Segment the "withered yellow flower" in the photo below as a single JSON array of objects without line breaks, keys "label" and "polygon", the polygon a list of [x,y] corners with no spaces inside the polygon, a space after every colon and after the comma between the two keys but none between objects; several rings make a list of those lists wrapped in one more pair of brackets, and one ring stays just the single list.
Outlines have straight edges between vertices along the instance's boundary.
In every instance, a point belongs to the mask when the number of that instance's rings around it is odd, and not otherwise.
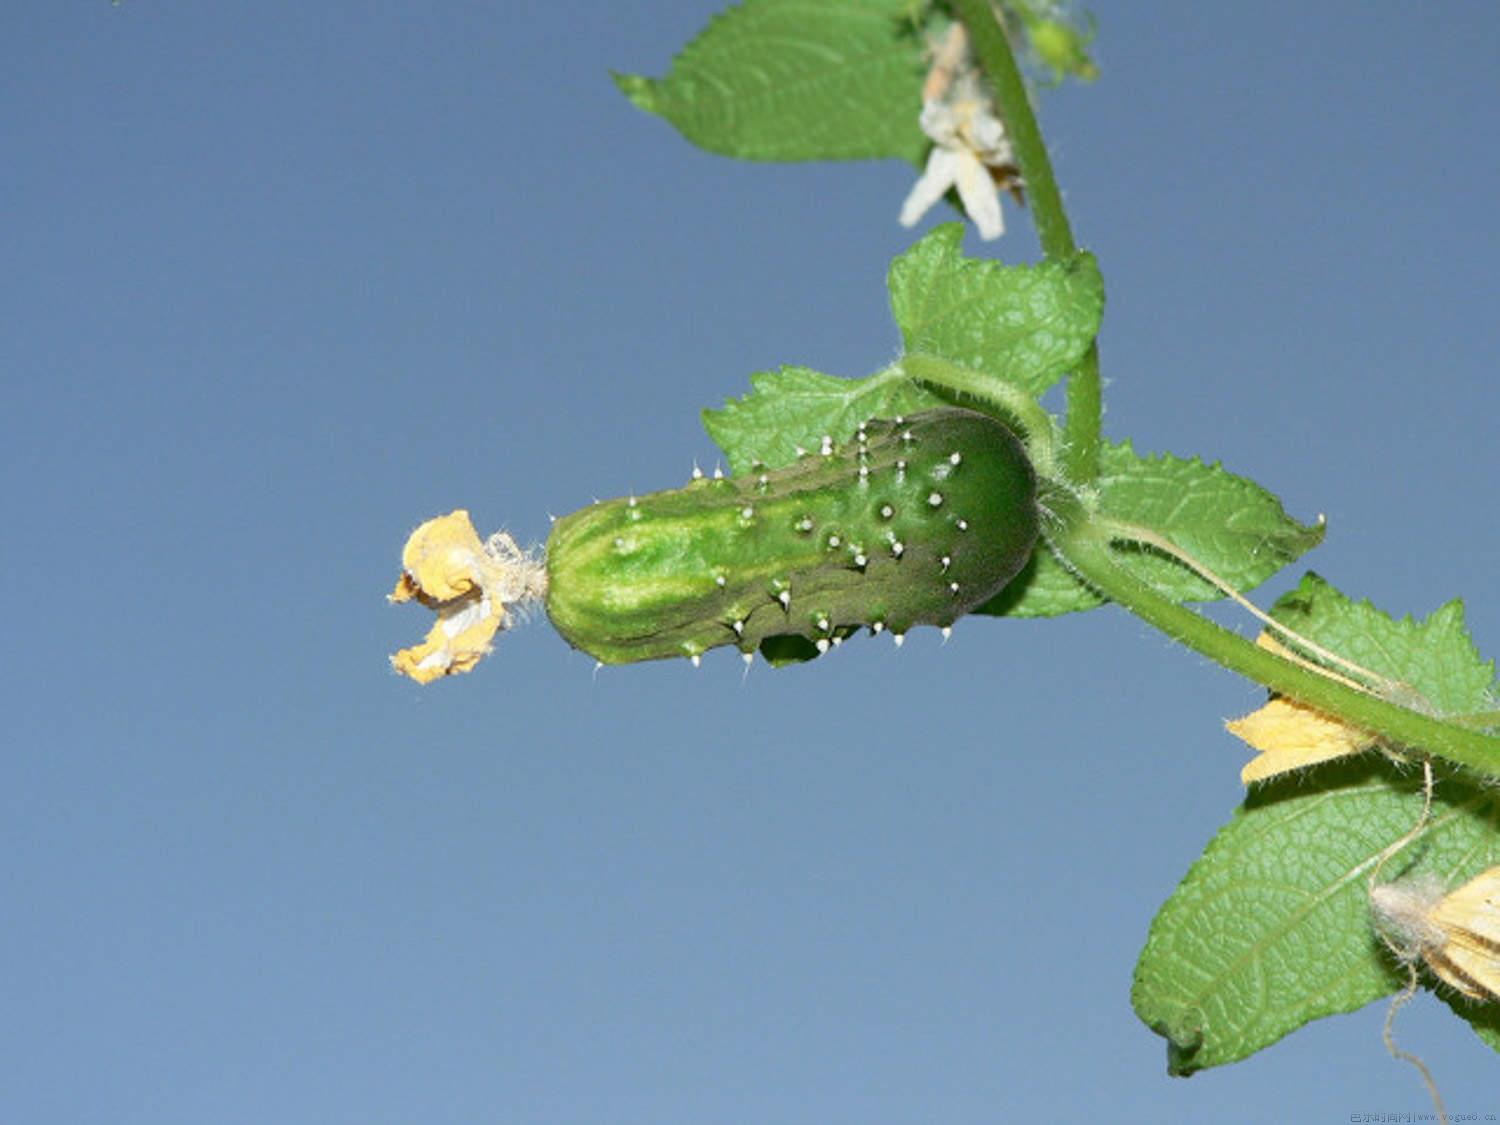
[{"label": "withered yellow flower", "polygon": [[1428,874],[1376,885],[1371,892],[1371,904],[1376,923],[1395,953],[1405,961],[1423,960],[1438,978],[1472,1000],[1486,1001],[1500,999],[1500,865],[1489,869],[1448,894],[1441,880]]},{"label": "withered yellow flower", "polygon": [[1260,753],[1242,768],[1241,779],[1247,785],[1322,762],[1362,752],[1372,747],[1376,741],[1368,733],[1348,726],[1291,700],[1277,698],[1243,718],[1226,722],[1226,728]]},{"label": "withered yellow flower", "polygon": [[491,650],[495,634],[511,625],[516,605],[545,596],[545,568],[540,559],[522,550],[509,535],[501,532],[481,542],[466,510],[461,509],[425,522],[410,535],[402,554],[403,571],[389,600],[393,602],[416,601],[437,613],[438,619],[422,644],[401,650],[390,658],[396,671],[424,684],[448,675],[468,671]]},{"label": "withered yellow flower", "polygon": [[[1227,729],[1260,753],[1242,768],[1241,781],[1247,785],[1319,763],[1363,752],[1377,744],[1373,736],[1294,701],[1277,697],[1250,715],[1226,722]],[[1268,633],[1262,633],[1257,639],[1257,645],[1293,659],[1298,659]],[[1359,686],[1347,679],[1318,667],[1323,674],[1351,686]]]}]

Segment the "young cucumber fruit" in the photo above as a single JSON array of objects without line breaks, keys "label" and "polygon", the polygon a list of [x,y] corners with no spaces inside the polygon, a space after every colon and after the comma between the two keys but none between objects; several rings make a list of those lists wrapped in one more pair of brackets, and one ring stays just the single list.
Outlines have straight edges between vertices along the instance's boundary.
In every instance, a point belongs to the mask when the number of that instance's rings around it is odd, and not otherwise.
[{"label": "young cucumber fruit", "polygon": [[766,642],[768,655],[792,643],[816,654],[863,626],[900,635],[916,624],[946,626],[995,595],[1027,562],[1038,534],[1034,474],[1020,442],[1004,424],[968,409],[942,408],[894,421],[870,421],[842,445],[829,441],[783,469],[758,469],[734,478],[697,479],[684,488],[597,503],[556,521],[549,539],[547,612],[568,642],[607,664],[686,656],[731,643],[748,654]]}]

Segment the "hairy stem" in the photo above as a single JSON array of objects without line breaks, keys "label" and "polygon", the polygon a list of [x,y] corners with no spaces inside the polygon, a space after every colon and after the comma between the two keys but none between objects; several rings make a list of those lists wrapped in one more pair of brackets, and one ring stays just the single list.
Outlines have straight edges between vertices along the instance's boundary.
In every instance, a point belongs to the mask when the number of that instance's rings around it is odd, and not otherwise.
[{"label": "hairy stem", "polygon": [[1109,532],[1085,519],[1067,520],[1048,540],[1070,568],[1102,593],[1180,643],[1226,667],[1352,727],[1371,732],[1391,746],[1415,748],[1491,779],[1500,780],[1500,738],[1467,729],[1386,701],[1350,687],[1257,646],[1251,642],[1167,598],[1130,573],[1112,558]]},{"label": "hairy stem", "polygon": [[1147,546],[1173,559],[1207,581],[1262,623],[1275,634],[1290,641],[1310,655],[1339,668],[1363,681],[1367,689],[1387,694],[1396,685],[1383,676],[1325,648],[1273,618],[1251,602],[1236,588],[1199,560],[1153,529],[1108,518],[1096,518],[1094,523],[1114,540]]},{"label": "hairy stem", "polygon": [[1097,341],[1088,350],[1076,371],[1070,375],[1067,385],[1067,407],[1065,431],[1065,465],[1069,479],[1081,485],[1092,485],[1099,477],[1102,436],[1102,394]]},{"label": "hairy stem", "polygon": [[[1051,259],[1066,259],[1078,251],[1048,154],[1026,88],[1007,37],[988,0],[955,0],[956,11],[968,31],[976,58],[993,85],[999,115],[1014,149],[1044,253]],[[1098,353],[1095,345],[1068,379],[1065,435],[1067,476],[1076,484],[1090,485],[1098,478],[1102,417],[1102,400]]]},{"label": "hairy stem", "polygon": [[955,0],[956,13],[968,31],[977,60],[993,85],[1000,117],[1017,157],[1024,185],[1033,209],[1040,242],[1048,258],[1070,258],[1077,249],[1044,142],[1031,107],[1030,100],[1007,37],[990,6],[989,0]]}]

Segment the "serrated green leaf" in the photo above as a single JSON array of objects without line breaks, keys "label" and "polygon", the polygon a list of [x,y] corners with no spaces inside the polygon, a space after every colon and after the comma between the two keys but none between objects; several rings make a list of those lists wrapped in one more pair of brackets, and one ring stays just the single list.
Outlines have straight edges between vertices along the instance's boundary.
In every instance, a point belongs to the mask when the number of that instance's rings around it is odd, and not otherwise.
[{"label": "serrated green leaf", "polygon": [[[1166,455],[1139,456],[1128,443],[1107,445],[1102,452],[1099,511],[1105,517],[1150,528],[1184,549],[1238,589],[1249,590],[1319,543],[1324,535],[1323,525],[1301,525],[1287,515],[1277,498],[1248,479],[1233,475],[1218,465]],[[1097,607],[1103,600],[1050,557],[1040,558],[979,612],[1012,616],[1051,616]],[[1222,596],[1216,588],[1181,564],[1148,550],[1137,550],[1129,558],[1130,567],[1163,594],[1179,601],[1212,600]]]},{"label": "serrated green leaf", "polygon": [[[1168,1040],[1168,1070],[1182,1075],[1245,1058],[1313,1019],[1356,1009],[1401,987],[1404,976],[1389,958],[1371,925],[1366,881],[1381,849],[1411,828],[1422,808],[1418,782],[1376,759],[1322,768],[1315,791],[1297,777],[1258,788],[1213,841],[1154,920],[1135,974],[1132,1001],[1139,1017]],[[1500,861],[1500,813],[1491,795],[1453,783],[1445,784],[1424,841],[1421,866],[1457,883]]]},{"label": "serrated green leaf", "polygon": [[822,436],[829,435],[842,442],[866,419],[912,413],[944,405],[944,400],[912,382],[895,366],[863,379],[841,379],[805,368],[791,366],[751,375],[752,392],[740,399],[729,399],[722,409],[703,411],[704,427],[724,452],[735,474],[748,471],[756,460],[774,468],[794,462],[798,448],[816,448]]},{"label": "serrated green leaf", "polygon": [[[1197,559],[1239,590],[1249,590],[1322,541],[1324,525],[1302,525],[1288,516],[1275,496],[1248,479],[1231,474],[1218,463],[1181,459],[1169,454],[1139,456],[1128,442],[1105,449],[1100,480],[1100,511],[1110,518],[1151,528]],[[1221,596],[1215,587],[1179,563],[1148,550],[1141,550],[1129,564],[1134,572],[1166,595],[1180,601],[1211,600]]]},{"label": "serrated green leaf", "polygon": [[705,30],[683,48],[664,79],[616,74],[616,84],[637,107],[667,119],[692,143],[707,150],[750,160],[788,161],[893,157],[920,164],[930,143],[918,125],[924,68],[925,37],[913,23],[907,0],[748,0],[717,15]]},{"label": "serrated green leaf", "polygon": [[1466,629],[1462,603],[1454,599],[1420,622],[1408,616],[1396,621],[1366,600],[1353,601],[1314,572],[1307,573],[1297,587],[1280,597],[1270,611],[1273,618],[1329,649],[1420,694],[1423,706],[1442,716],[1486,711],[1493,707],[1494,663],[1481,658]]},{"label": "serrated green leaf", "polygon": [[[1353,1010],[1398,988],[1405,979],[1371,926],[1367,881],[1381,851],[1414,827],[1421,810],[1420,777],[1373,754],[1258,786],[1202,855],[1156,917],[1136,970],[1132,1001],[1140,1018],[1168,1039],[1169,1069],[1181,1074],[1242,1059],[1315,1018]],[[1416,690],[1444,713],[1480,711],[1489,708],[1495,669],[1476,654],[1455,602],[1421,622],[1391,619],[1370,605],[1349,600],[1313,574],[1272,608],[1272,615],[1308,637]],[[1444,776],[1436,789],[1432,818],[1421,835],[1386,864],[1382,880],[1414,872],[1433,872],[1452,888],[1500,862],[1500,799],[1456,776]],[[1500,1005],[1453,1005],[1494,1046]]]},{"label": "serrated green leaf", "polygon": [[1469,1022],[1479,1039],[1494,1051],[1500,1054],[1500,1004],[1475,1005],[1460,998],[1448,997],[1448,1003],[1458,1016]]},{"label": "serrated green leaf", "polygon": [[[922,352],[997,375],[1031,394],[1038,394],[1079,361],[1093,340],[1102,312],[1102,283],[1092,258],[1085,255],[1066,263],[1049,262],[1033,267],[1007,267],[994,262],[964,258],[959,249],[963,231],[961,223],[940,226],[893,262],[889,278],[892,306],[909,352]],[[944,399],[911,383],[895,365],[864,380],[845,380],[793,366],[751,377],[755,392],[718,410],[705,411],[705,426],[739,473],[757,458],[771,465],[789,463],[798,445],[809,446],[825,433],[840,437],[871,416],[910,413],[944,404]]]},{"label": "serrated green leaf", "polygon": [[1080,361],[1098,333],[1104,302],[1102,277],[1092,255],[1084,253],[1066,261],[1047,261],[1034,266],[1007,266],[991,260],[965,258],[960,249],[965,226],[956,223],[939,226],[892,262],[888,280],[892,309],[907,351],[929,354],[996,375],[1038,397]]}]

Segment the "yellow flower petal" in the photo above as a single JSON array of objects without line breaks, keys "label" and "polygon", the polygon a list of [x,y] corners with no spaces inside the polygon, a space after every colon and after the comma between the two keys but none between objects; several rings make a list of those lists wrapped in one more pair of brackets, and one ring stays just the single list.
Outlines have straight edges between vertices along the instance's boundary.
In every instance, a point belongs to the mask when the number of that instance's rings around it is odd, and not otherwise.
[{"label": "yellow flower petal", "polygon": [[1277,698],[1243,718],[1226,722],[1227,729],[1261,753],[1242,769],[1241,778],[1246,785],[1322,762],[1362,752],[1374,745],[1375,740],[1366,732],[1355,729],[1291,700]]},{"label": "yellow flower petal", "polygon": [[471,592],[481,585],[485,558],[484,546],[472,524],[468,510],[458,509],[448,515],[426,521],[409,537],[402,554],[403,576],[391,598],[396,602],[425,597],[435,602],[447,601]]},{"label": "yellow flower petal", "polygon": [[487,543],[480,540],[465,509],[424,522],[408,539],[402,554],[403,572],[389,598],[392,602],[416,601],[438,613],[438,620],[423,643],[397,652],[391,659],[394,669],[422,684],[471,669],[492,649],[495,635],[510,624],[507,605],[541,596],[545,589],[545,571],[539,559],[522,551],[508,535],[498,534]]},{"label": "yellow flower petal", "polygon": [[395,670],[423,684],[452,674],[470,671],[492,648],[492,641],[503,622],[503,607],[481,596],[463,599],[438,609],[439,617],[423,643],[397,652],[391,659]]},{"label": "yellow flower petal", "polygon": [[[1226,729],[1261,753],[1242,769],[1241,780],[1246,785],[1326,761],[1362,752],[1377,744],[1372,736],[1292,700],[1277,697],[1256,711],[1239,719],[1226,722]],[[1285,647],[1267,629],[1256,638],[1256,645],[1296,662],[1331,679],[1357,689],[1360,685],[1319,665],[1313,664]]]}]

